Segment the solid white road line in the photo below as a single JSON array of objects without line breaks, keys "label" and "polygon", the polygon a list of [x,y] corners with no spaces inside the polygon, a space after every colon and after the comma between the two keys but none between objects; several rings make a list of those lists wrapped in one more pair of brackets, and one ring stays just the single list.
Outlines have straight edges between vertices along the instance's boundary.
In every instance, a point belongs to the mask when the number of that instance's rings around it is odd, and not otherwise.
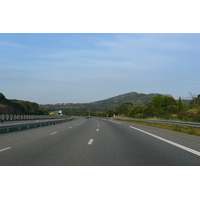
[{"label": "solid white road line", "polygon": [[200,152],[197,151],[184,146],[179,144],[163,138],[150,133],[134,127],[130,126],[129,127],[144,133],[151,136],[163,141],[177,147],[187,151],[194,154],[198,156],[200,156]]},{"label": "solid white road line", "polygon": [[93,143],[94,139],[90,139],[88,143],[88,145],[91,145]]},{"label": "solid white road line", "polygon": [[10,149],[12,147],[6,147],[8,148],[1,149],[0,152]]},{"label": "solid white road line", "polygon": [[54,132],[49,135],[53,135],[57,133],[58,132]]}]

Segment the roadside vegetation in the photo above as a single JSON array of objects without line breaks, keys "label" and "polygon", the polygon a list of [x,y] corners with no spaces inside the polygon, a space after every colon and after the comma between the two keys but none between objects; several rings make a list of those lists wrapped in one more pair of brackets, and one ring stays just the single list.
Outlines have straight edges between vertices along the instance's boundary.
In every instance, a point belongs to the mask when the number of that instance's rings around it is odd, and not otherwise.
[{"label": "roadside vegetation", "polygon": [[[192,95],[192,99],[187,106],[180,97],[177,101],[173,97],[165,96],[160,95],[153,97],[151,102],[145,105],[140,106],[140,105],[133,106],[130,102],[123,103],[118,107],[116,109],[108,110],[104,113],[104,116],[115,117],[131,118],[142,119],[167,120],[179,121],[194,122],[200,122],[200,94],[197,96]],[[166,129],[181,132],[190,134],[200,136],[200,129],[182,126],[173,125],[157,123],[153,122],[147,122],[131,121],[132,123],[136,123]]]},{"label": "roadside vegetation", "polygon": [[[70,116],[89,116],[87,115],[102,117],[118,117],[142,119],[168,120],[192,122],[200,122],[200,94],[196,96],[191,94],[191,101],[185,101],[179,97],[177,101],[171,96],[166,96],[157,94],[147,101],[145,102],[149,102],[143,105],[137,105],[133,104],[134,100],[125,102],[113,109],[107,109],[103,111],[101,110],[97,111],[97,108],[90,107],[84,108],[72,108],[63,110],[63,114]],[[42,107],[40,107],[37,103],[33,102],[12,99],[12,100],[8,99],[0,92],[0,114],[31,114],[48,115],[50,109],[46,109]]]},{"label": "roadside vegetation", "polygon": [[188,103],[184,103],[185,101],[180,98],[177,100],[170,96],[165,96],[159,95],[152,97],[151,101],[144,105],[135,105],[131,102],[125,102],[113,109],[107,109],[103,111],[96,111],[91,108],[84,109],[74,108],[63,110],[63,114],[69,115],[80,116],[86,116],[90,114],[91,116],[106,117],[117,117],[143,119],[167,120],[181,121],[192,122],[200,122],[200,94],[197,96],[192,95],[192,101],[187,101]]},{"label": "roadside vegetation", "polygon": [[179,96],[179,100],[175,100],[173,97],[157,95],[151,99],[153,100],[145,105],[137,105],[133,106],[131,102],[127,102],[120,105],[119,107],[105,111],[102,115],[111,117],[115,116],[119,116],[131,118],[144,119],[152,119],[173,120],[177,120],[191,122],[200,122],[200,93],[197,97],[193,96],[193,98],[188,105],[185,104]]},{"label": "roadside vegetation", "polygon": [[168,124],[164,124],[152,122],[146,122],[132,121],[128,121],[126,122],[140,124],[150,126],[164,129],[171,130],[175,131],[189,134],[193,135],[200,136],[200,130],[199,128],[195,128],[183,126],[174,125]]},{"label": "roadside vegetation", "polygon": [[38,104],[34,102],[32,102],[20,100],[12,99],[14,100],[7,99],[1,92],[0,95],[0,114],[16,114],[37,115],[48,115],[49,112],[45,109],[44,108],[40,108]]}]

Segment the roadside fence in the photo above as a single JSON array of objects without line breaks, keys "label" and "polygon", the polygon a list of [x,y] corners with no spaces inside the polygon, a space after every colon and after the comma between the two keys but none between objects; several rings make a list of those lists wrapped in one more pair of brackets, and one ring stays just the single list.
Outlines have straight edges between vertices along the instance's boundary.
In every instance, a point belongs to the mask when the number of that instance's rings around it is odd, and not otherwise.
[{"label": "roadside fence", "polygon": [[65,118],[68,116],[62,115],[15,115],[4,114],[0,115],[0,120],[2,124],[5,121],[14,121],[29,120],[34,120],[49,119],[58,119]]},{"label": "roadside fence", "polygon": [[142,119],[126,118],[113,118],[114,120],[129,121],[147,122],[152,123],[156,123],[169,124],[179,126],[183,126],[196,128],[200,128],[200,123],[190,122],[178,121],[162,120],[154,120]]},{"label": "roadside fence", "polygon": [[20,131],[28,129],[36,128],[45,126],[57,124],[62,123],[73,120],[74,119],[73,117],[69,117],[65,115],[57,115],[53,116],[47,115],[0,115],[0,122],[1,120],[0,129],[0,134],[4,134],[6,133]]}]

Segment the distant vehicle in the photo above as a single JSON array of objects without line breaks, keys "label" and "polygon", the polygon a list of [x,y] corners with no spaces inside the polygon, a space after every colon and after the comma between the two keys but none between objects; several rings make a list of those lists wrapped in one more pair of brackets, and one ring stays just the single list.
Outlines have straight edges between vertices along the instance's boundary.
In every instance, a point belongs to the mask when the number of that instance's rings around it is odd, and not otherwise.
[{"label": "distant vehicle", "polygon": [[93,118],[91,116],[86,116],[85,119]]}]

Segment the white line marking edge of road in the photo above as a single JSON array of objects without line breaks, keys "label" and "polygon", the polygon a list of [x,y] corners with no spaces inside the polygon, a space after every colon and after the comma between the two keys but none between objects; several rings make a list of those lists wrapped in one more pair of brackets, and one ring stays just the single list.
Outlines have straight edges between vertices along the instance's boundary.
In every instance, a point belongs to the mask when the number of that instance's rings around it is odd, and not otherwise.
[{"label": "white line marking edge of road", "polygon": [[198,156],[200,156],[200,152],[197,151],[192,149],[179,144],[163,138],[150,133],[146,131],[144,131],[140,129],[136,128],[132,126],[129,126],[129,127],[144,133],[151,136],[163,141],[177,147],[187,151],[194,154]]},{"label": "white line marking edge of road", "polygon": [[8,148],[1,149],[0,152],[10,149],[12,147],[6,147]]}]

